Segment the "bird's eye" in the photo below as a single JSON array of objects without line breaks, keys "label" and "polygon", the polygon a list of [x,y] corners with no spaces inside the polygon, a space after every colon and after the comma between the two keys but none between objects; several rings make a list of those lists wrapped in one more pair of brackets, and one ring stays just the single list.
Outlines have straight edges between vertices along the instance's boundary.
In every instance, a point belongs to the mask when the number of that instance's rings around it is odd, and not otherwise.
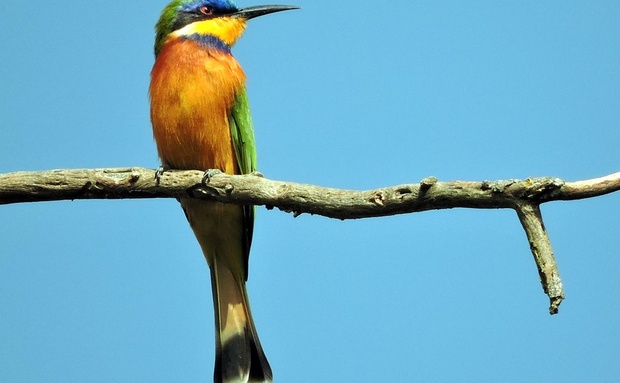
[{"label": "bird's eye", "polygon": [[200,13],[204,15],[209,16],[213,15],[214,11],[214,8],[211,6],[203,6],[201,7],[200,8]]}]

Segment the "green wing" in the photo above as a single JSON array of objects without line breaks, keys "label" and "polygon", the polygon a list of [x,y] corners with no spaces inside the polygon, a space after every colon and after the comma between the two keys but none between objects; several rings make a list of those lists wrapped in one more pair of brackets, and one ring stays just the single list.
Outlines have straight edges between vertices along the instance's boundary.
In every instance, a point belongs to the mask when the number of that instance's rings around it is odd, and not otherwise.
[{"label": "green wing", "polygon": [[[246,91],[245,87],[236,97],[234,104],[231,111],[230,122],[231,134],[237,162],[241,174],[246,174],[256,171],[257,166],[256,151],[256,147],[252,120]],[[255,210],[254,206],[248,205],[243,207],[244,218],[243,227],[244,234],[245,266],[245,279],[247,280],[249,254],[253,233],[254,216]]]},{"label": "green wing", "polygon": [[240,174],[246,174],[256,171],[256,149],[254,133],[252,121],[246,90],[244,88],[236,97],[231,113],[231,118],[230,123],[232,136],[236,157],[239,166]]}]

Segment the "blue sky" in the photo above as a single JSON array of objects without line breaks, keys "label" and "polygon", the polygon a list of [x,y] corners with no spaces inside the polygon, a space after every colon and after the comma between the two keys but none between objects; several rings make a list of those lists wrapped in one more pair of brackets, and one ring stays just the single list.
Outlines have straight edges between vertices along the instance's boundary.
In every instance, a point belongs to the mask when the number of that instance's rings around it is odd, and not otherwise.
[{"label": "blue sky", "polygon": [[[443,180],[490,180],[549,175],[575,181],[620,171],[620,3],[611,1],[416,1],[388,4],[365,1],[324,2],[296,0],[302,10],[254,19],[233,52],[246,70],[259,150],[259,169],[269,178],[359,190],[417,181],[431,175]],[[546,300],[524,234],[513,211],[460,209],[345,222],[307,215],[296,218],[281,212],[258,209],[250,272],[249,290],[258,331],[278,382],[433,382],[616,381],[620,373],[620,283],[620,194],[588,200],[550,203],[542,208],[568,296],[556,316],[548,316]],[[208,269],[178,204],[173,200],[142,200],[57,202],[0,206],[0,382],[202,382],[211,380],[214,348],[213,317]],[[147,91],[152,61],[153,27],[166,1],[97,2],[79,3],[61,0],[43,6],[4,1],[0,6],[0,57],[0,172],[47,169],[140,166],[154,168],[159,164],[150,129]]]}]

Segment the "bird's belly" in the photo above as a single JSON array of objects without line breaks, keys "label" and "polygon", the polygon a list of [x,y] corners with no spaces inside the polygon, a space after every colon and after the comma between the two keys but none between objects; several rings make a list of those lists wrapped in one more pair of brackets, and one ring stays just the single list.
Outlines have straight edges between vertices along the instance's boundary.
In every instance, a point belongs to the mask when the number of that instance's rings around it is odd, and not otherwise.
[{"label": "bird's belly", "polygon": [[224,112],[216,118],[203,115],[185,114],[183,109],[176,106],[168,106],[166,110],[167,116],[174,115],[173,119],[165,116],[160,122],[153,122],[154,129],[159,155],[163,163],[177,169],[218,169],[233,175],[236,171],[236,161],[228,124],[228,117]]}]

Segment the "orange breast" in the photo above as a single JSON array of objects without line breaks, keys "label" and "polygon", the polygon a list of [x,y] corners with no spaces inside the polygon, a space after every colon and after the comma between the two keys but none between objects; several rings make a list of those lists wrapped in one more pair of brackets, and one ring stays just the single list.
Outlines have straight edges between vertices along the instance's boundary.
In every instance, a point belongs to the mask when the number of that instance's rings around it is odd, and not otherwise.
[{"label": "orange breast", "polygon": [[229,114],[236,95],[244,86],[245,76],[239,64],[229,53],[203,48],[193,41],[179,38],[167,41],[158,56],[151,74],[150,98],[151,102],[151,121],[159,155],[163,163],[175,169],[219,169],[229,174],[238,173],[229,124]]}]

